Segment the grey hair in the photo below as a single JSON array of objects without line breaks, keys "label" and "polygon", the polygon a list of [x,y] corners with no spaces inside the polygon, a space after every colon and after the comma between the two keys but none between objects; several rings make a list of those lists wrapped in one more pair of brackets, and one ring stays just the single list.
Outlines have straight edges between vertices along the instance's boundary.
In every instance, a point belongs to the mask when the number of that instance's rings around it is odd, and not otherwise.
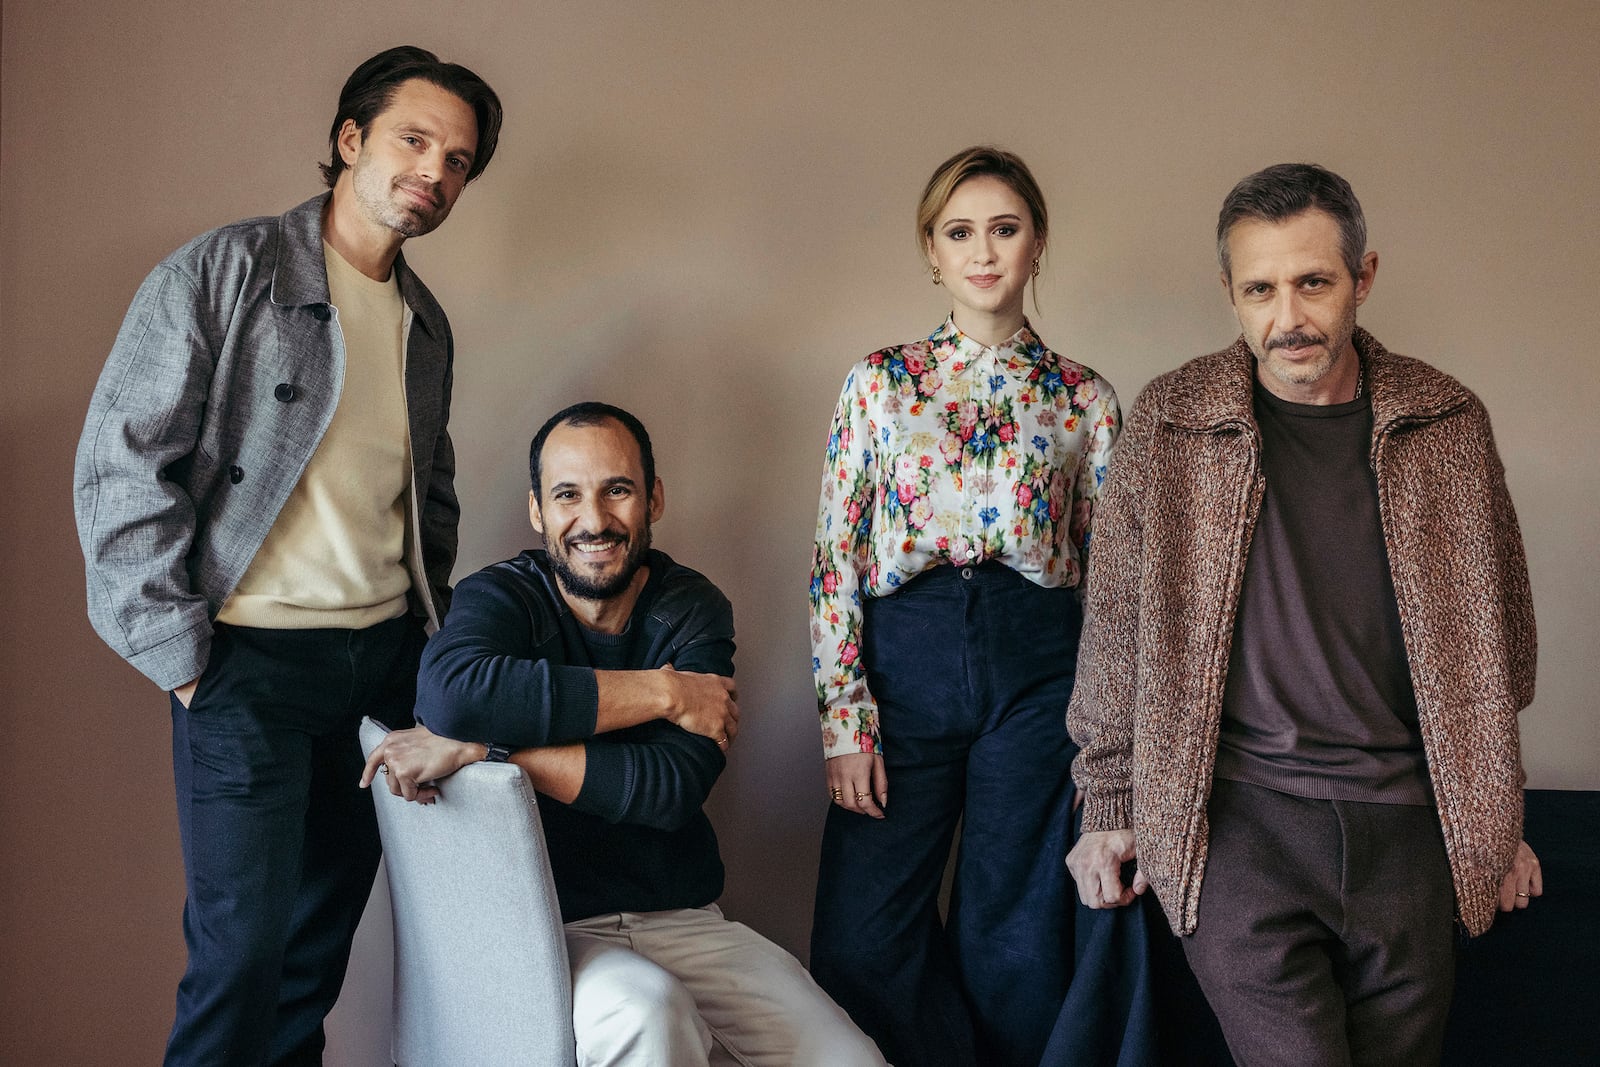
[{"label": "grey hair", "polygon": [[1361,261],[1366,249],[1367,233],[1363,211],[1349,183],[1337,174],[1316,164],[1286,163],[1267,167],[1239,181],[1225,198],[1217,222],[1217,254],[1224,276],[1231,281],[1231,265],[1227,236],[1236,223],[1250,219],[1281,222],[1310,210],[1320,210],[1332,217],[1339,226],[1342,256],[1353,278],[1359,276]]}]

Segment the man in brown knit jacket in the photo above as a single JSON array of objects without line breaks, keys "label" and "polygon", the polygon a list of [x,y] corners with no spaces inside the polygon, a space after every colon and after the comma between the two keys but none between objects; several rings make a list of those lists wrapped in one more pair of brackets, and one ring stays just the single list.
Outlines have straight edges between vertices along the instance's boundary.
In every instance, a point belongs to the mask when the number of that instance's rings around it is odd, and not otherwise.
[{"label": "man in brown knit jacket", "polygon": [[1083,835],[1067,860],[1086,906],[1121,907],[1153,887],[1241,1064],[1434,1063],[1439,1058],[1453,975],[1453,921],[1478,935],[1500,910],[1526,906],[1542,889],[1537,859],[1522,839],[1522,784],[1517,715],[1534,696],[1535,628],[1524,551],[1484,406],[1462,384],[1419,361],[1390,353],[1354,321],[1378,270],[1359,203],[1345,180],[1318,166],[1285,163],[1244,178],[1225,199],[1217,229],[1223,283],[1243,334],[1229,349],[1189,362],[1149,384],[1129,417],[1096,515],[1087,622],[1068,725],[1081,750],[1073,772],[1084,793]]}]

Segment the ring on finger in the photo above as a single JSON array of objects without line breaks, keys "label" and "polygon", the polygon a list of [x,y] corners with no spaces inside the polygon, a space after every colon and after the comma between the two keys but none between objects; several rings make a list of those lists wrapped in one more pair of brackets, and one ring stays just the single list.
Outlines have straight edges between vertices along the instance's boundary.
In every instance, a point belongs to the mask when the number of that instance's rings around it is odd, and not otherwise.
[{"label": "ring on finger", "polygon": [[380,773],[387,775],[389,774],[389,769],[387,764],[381,764],[379,768]]},{"label": "ring on finger", "polygon": [[830,797],[834,802],[842,801],[843,797],[843,793],[842,789],[838,787],[830,788]]},{"label": "ring on finger", "polygon": [[865,801],[871,795],[866,792],[857,792],[853,795],[858,802]]}]

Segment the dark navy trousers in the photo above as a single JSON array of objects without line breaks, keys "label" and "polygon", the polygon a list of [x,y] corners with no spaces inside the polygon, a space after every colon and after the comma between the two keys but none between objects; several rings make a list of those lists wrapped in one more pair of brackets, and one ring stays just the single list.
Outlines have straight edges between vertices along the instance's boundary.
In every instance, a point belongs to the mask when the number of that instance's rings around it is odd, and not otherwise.
[{"label": "dark navy trousers", "polygon": [[[1081,613],[1073,590],[1041,588],[1000,563],[968,568],[940,567],[919,576],[891,596],[867,600],[862,651],[881,719],[888,784],[886,818],[879,821],[832,806],[825,826],[810,961],[815,977],[896,1065],[1037,1065],[1057,1019],[1071,977],[1073,892],[1063,860],[1069,848],[1072,746],[1063,721],[1073,684]],[[947,923],[940,920],[937,896],[958,821],[962,829]]]},{"label": "dark navy trousers", "polygon": [[272,630],[217,625],[211,656],[187,710],[172,697],[174,771],[187,889],[183,923],[188,956],[165,1060],[169,1064],[319,1064],[324,1043],[323,1019],[337,1000],[356,928],[373,883],[380,850],[371,796],[357,785],[364,763],[357,736],[359,720],[369,714],[393,726],[411,725],[417,664],[425,638],[420,620],[405,616],[366,629]]}]

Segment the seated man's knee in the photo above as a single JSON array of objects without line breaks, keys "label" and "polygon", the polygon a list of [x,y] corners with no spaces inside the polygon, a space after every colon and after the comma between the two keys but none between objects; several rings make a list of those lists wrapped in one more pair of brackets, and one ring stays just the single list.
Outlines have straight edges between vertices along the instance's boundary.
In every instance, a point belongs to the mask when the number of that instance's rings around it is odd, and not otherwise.
[{"label": "seated man's knee", "polygon": [[592,960],[574,975],[573,1002],[574,1026],[577,1046],[585,1064],[602,1064],[628,1060],[632,1062],[681,1062],[696,1049],[703,1058],[712,1040],[690,994],[680,981],[662,968],[628,951],[627,959],[610,952],[605,960]]}]

